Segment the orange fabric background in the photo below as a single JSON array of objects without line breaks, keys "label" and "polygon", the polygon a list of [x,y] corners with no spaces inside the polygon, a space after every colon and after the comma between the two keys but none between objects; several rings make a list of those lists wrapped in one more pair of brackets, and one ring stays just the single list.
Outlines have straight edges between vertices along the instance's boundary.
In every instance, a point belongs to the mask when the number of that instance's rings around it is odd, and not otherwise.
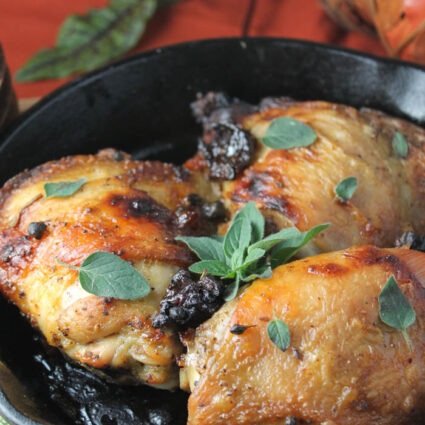
[{"label": "orange fabric background", "polygon": [[[71,13],[85,13],[88,8],[101,7],[110,0],[0,0],[0,40],[5,51],[6,59],[13,74],[30,56],[43,47],[49,47],[54,44],[57,31],[62,21]],[[142,39],[132,53],[179,42],[204,38],[238,36],[242,35],[243,23],[249,7],[249,0],[186,0],[159,11],[150,22]],[[248,36],[274,36],[306,39],[359,49],[364,51],[381,55],[385,53],[378,40],[359,34],[347,33],[339,28],[325,13],[318,0],[257,0]],[[70,79],[14,84],[19,98],[43,96]]]}]

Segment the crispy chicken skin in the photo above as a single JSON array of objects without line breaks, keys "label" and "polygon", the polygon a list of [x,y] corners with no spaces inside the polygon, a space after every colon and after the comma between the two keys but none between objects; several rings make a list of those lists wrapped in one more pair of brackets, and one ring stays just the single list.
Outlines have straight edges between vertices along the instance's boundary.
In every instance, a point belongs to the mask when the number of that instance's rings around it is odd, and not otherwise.
[{"label": "crispy chicken skin", "polygon": [[[159,303],[173,275],[181,266],[185,267],[194,260],[186,247],[174,241],[174,237],[185,232],[176,219],[175,210],[189,194],[196,193],[208,200],[216,196],[211,184],[186,170],[156,162],[133,162],[127,156],[112,150],[104,150],[97,155],[67,157],[61,160],[48,163],[21,174],[6,183],[0,194],[0,289],[5,296],[14,302],[31,321],[45,336],[49,344],[60,348],[72,358],[93,368],[122,368],[126,373],[114,373],[117,379],[131,376],[137,381],[161,387],[174,387],[178,381],[174,358],[182,352],[178,340],[172,332],[155,329],[151,326],[151,315],[158,311]],[[152,288],[151,293],[143,299],[130,301],[98,297],[85,292],[80,285],[77,272],[59,264],[56,259],[74,265],[80,265],[86,257],[96,251],[109,251],[132,263],[148,280]],[[43,185],[47,182],[78,180],[83,177],[88,180],[82,188],[70,197],[44,199]],[[28,228],[32,222],[43,222],[47,227],[39,238],[29,235]]]},{"label": "crispy chicken skin", "polygon": [[[312,145],[288,150],[276,150],[268,148],[259,141],[251,164],[232,181],[223,181],[223,195],[227,207],[234,213],[250,200],[254,201],[266,216],[273,231],[294,225],[303,231],[321,223],[332,222],[332,227],[315,237],[315,246],[310,245],[304,255],[337,250],[356,245],[371,244],[382,247],[394,246],[394,242],[405,230],[412,229],[419,233],[425,233],[425,220],[423,214],[425,206],[425,131],[417,126],[375,111],[367,110],[359,111],[351,107],[318,101],[298,102],[285,98],[268,99],[261,103],[257,112],[233,117],[239,125],[259,139],[265,134],[271,122],[281,116],[292,117],[309,125],[319,137]],[[358,180],[358,188],[349,202],[341,202],[335,199],[334,189],[340,181],[349,176],[355,176]],[[401,132],[408,142],[409,150],[407,158],[398,158],[392,147],[392,139],[396,130]],[[196,157],[187,162],[188,169],[209,170],[201,150]],[[211,139],[211,123],[207,125],[204,140]],[[224,114],[217,113],[212,119],[220,120]]]},{"label": "crispy chicken skin", "polygon": [[[366,246],[324,254],[287,264],[274,270],[272,278],[268,280],[258,280],[196,330],[193,336],[186,336],[188,352],[184,358],[185,368],[183,383],[188,382],[192,390],[189,400],[189,424],[284,425],[286,418],[297,418],[301,422],[328,425],[397,425],[422,423],[425,413],[425,254],[404,249],[382,249]],[[402,291],[415,309],[417,320],[407,331],[414,348],[411,352],[399,331],[384,324],[379,317],[378,294],[393,273]],[[267,335],[266,328],[274,313],[288,325],[291,336],[291,346],[284,352],[275,347]],[[234,335],[229,330],[234,324],[253,325],[240,335]]]}]

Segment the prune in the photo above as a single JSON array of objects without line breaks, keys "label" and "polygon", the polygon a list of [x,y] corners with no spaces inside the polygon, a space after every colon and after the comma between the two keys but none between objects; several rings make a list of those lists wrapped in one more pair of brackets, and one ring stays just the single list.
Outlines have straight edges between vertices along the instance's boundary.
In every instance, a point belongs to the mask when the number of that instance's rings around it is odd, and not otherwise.
[{"label": "prune", "polygon": [[221,92],[210,92],[204,95],[198,93],[197,98],[191,105],[192,112],[197,122],[202,124],[205,131],[211,130],[214,123],[223,122],[233,124],[237,123],[241,118],[249,114],[257,111],[256,107],[248,103],[241,101],[236,98],[232,98]]},{"label": "prune", "polygon": [[210,235],[216,233],[218,223],[224,221],[226,218],[226,209],[221,201],[205,202],[198,194],[190,194],[185,200],[182,206],[177,209],[175,214],[177,218],[176,222],[178,227],[183,233],[192,235]]},{"label": "prune", "polygon": [[409,246],[410,249],[425,252],[425,236],[419,235],[412,231],[407,231],[403,233],[401,237],[396,240],[396,247]]},{"label": "prune", "polygon": [[255,152],[256,142],[255,138],[248,132],[238,126],[233,124],[220,122],[213,125],[211,130],[205,135],[204,139],[200,141],[199,148],[204,157],[209,168],[210,178],[218,180],[234,180],[242,170],[251,164]]},{"label": "prune", "polygon": [[202,213],[204,217],[210,220],[215,221],[223,221],[226,217],[226,210],[223,203],[220,201],[216,201],[212,202],[206,202],[202,204]]},{"label": "prune", "polygon": [[229,97],[223,93],[219,92],[208,92],[205,96],[200,93],[197,94],[197,100],[190,104],[194,116],[197,122],[201,123],[208,119],[208,118],[215,110],[223,108],[230,107],[231,101]]},{"label": "prune", "polygon": [[152,317],[152,321],[153,327],[158,328],[168,325],[172,325],[179,330],[183,330],[196,327],[214,314],[220,307],[223,303],[224,284],[221,280],[208,275],[202,276],[200,279],[189,271],[181,269],[173,277],[165,295],[160,304],[160,312]]}]

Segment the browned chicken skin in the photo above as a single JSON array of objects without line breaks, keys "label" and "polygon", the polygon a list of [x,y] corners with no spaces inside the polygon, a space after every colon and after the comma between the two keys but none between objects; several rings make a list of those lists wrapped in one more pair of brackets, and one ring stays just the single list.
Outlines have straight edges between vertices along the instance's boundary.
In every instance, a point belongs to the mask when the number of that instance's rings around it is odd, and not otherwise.
[{"label": "browned chicken skin", "polygon": [[[156,312],[172,276],[180,267],[189,265],[193,260],[192,254],[182,245],[173,240],[175,236],[187,233],[186,222],[178,219],[175,212],[189,194],[197,193],[207,199],[215,198],[213,187],[207,182],[186,171],[167,164],[151,162],[135,162],[110,149],[93,156],[76,156],[45,164],[29,172],[23,173],[7,183],[0,193],[0,290],[17,305],[44,334],[49,344],[59,347],[72,358],[95,368],[124,368],[138,381],[162,387],[172,387],[176,385],[175,357],[181,353],[180,344],[172,332],[152,328],[151,317]],[[80,265],[88,255],[96,251],[109,251],[132,263],[147,279],[153,291],[144,299],[129,301],[99,297],[86,293],[80,286],[77,272],[59,264],[56,259],[74,265]],[[88,180],[80,190],[70,197],[44,199],[43,185],[47,182],[76,180],[83,177]],[[47,227],[41,235],[29,236],[29,225],[34,222],[42,222]]]},{"label": "browned chicken skin", "polygon": [[[310,146],[284,150],[269,149],[258,140],[256,152],[250,164],[231,181],[222,178],[223,196],[227,207],[234,213],[239,210],[249,201],[254,201],[268,219],[272,232],[285,227],[295,226],[303,231],[321,223],[332,222],[332,227],[315,237],[315,246],[311,244],[302,254],[307,255],[346,248],[354,245],[371,244],[383,247],[394,246],[395,241],[404,231],[412,229],[421,234],[425,233],[425,220],[423,214],[425,206],[425,131],[414,125],[371,110],[360,111],[347,106],[318,101],[298,102],[284,98],[264,100],[260,106],[260,112],[240,114],[236,105],[233,119],[242,127],[258,139],[263,137],[272,121],[281,116],[294,118],[308,124],[317,133],[317,140]],[[355,176],[358,180],[358,188],[349,202],[341,202],[335,199],[334,189],[340,181],[349,176]],[[392,146],[392,140],[396,130],[405,136],[409,146],[408,155],[405,159],[397,157]],[[195,158],[188,161],[187,168],[213,172],[215,164],[209,164],[201,150]],[[207,123],[205,135],[206,145],[213,139],[214,124]],[[230,115],[216,112],[215,120]]]},{"label": "browned chicken skin", "polygon": [[[275,269],[271,280],[258,280],[196,330],[195,335],[188,339],[188,352],[185,357],[185,374],[192,391],[189,401],[189,425],[224,425],[285,424],[285,418],[294,418],[316,424],[337,425],[397,425],[422,423],[425,413],[425,254],[404,249],[382,249],[366,246],[321,255],[294,262]],[[407,331],[414,348],[411,352],[400,331],[383,324],[379,316],[378,295],[392,273],[416,312],[417,320]],[[273,345],[267,335],[266,328],[274,313],[288,325],[291,336],[290,348],[283,352]],[[234,324],[252,325],[241,335],[232,334],[230,330]]]}]

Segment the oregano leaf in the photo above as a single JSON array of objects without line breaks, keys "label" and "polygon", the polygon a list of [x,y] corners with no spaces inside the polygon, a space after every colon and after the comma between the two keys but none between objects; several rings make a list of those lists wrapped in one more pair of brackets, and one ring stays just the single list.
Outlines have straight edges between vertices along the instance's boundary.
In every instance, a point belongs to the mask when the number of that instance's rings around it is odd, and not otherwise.
[{"label": "oregano leaf", "polygon": [[235,217],[230,226],[225,236],[223,244],[225,254],[230,260],[233,254],[238,248],[243,249],[247,248],[249,245],[251,237],[251,226],[249,221],[244,217]]},{"label": "oregano leaf", "polygon": [[289,261],[294,255],[317,235],[321,232],[329,227],[331,223],[326,223],[324,224],[318,225],[305,232],[300,233],[292,238],[279,243],[272,252],[270,262],[273,269]]},{"label": "oregano leaf", "polygon": [[397,157],[402,158],[406,158],[408,154],[408,145],[406,140],[403,134],[397,131],[396,131],[393,137],[392,141],[392,145],[394,152],[395,152]]},{"label": "oregano leaf", "polygon": [[138,299],[144,297],[150,293],[151,289],[149,284],[145,277],[126,261],[110,252],[97,251],[87,257],[80,267],[71,266],[59,260],[60,264],[79,271],[79,278],[82,288],[86,291],[97,296],[108,297],[129,300]]},{"label": "oregano leaf", "polygon": [[303,147],[311,145],[317,139],[317,135],[311,127],[301,121],[288,117],[279,117],[271,122],[271,123],[262,139],[263,144],[274,149],[289,149],[297,147]]},{"label": "oregano leaf", "polygon": [[256,206],[255,202],[249,201],[235,216],[234,220],[241,218],[247,219],[250,223],[252,232],[251,234],[251,238],[250,242],[255,242],[260,240],[263,238],[264,234],[265,221],[263,216]]},{"label": "oregano leaf", "polygon": [[379,307],[379,314],[382,321],[389,326],[401,331],[410,349],[412,350],[411,342],[406,332],[407,327],[411,326],[416,321],[416,315],[413,308],[399,287],[393,274],[387,281],[378,297]]},{"label": "oregano leaf", "polygon": [[267,326],[267,330],[268,336],[275,346],[279,348],[281,351],[285,352],[290,345],[290,332],[288,327],[285,322],[275,317],[274,320],[270,321]]},{"label": "oregano leaf", "polygon": [[285,240],[292,239],[296,237],[302,233],[296,228],[292,227],[293,228],[286,228],[276,233],[272,234],[261,240],[249,246],[248,253],[252,250],[260,248],[266,251],[272,248],[276,245]]},{"label": "oregano leaf", "polygon": [[227,302],[233,300],[236,296],[238,292],[239,288],[240,280],[240,275],[236,273],[236,278],[233,282],[226,286],[224,294],[224,300]]},{"label": "oregano leaf", "polygon": [[353,195],[356,190],[358,185],[358,181],[356,177],[351,176],[342,180],[335,188],[335,192],[337,196],[341,201],[345,202],[352,198]]},{"label": "oregano leaf", "polygon": [[223,277],[227,275],[232,272],[231,268],[224,262],[219,261],[215,260],[207,260],[203,261],[200,261],[191,265],[189,268],[189,270],[195,273],[200,274],[204,273],[204,271],[209,274],[216,276]]},{"label": "oregano leaf", "polygon": [[223,244],[216,239],[211,237],[199,237],[179,236],[174,239],[184,242],[201,260],[216,260],[224,262],[226,261],[226,259],[223,248]]},{"label": "oregano leaf", "polygon": [[65,181],[48,183],[44,183],[45,199],[52,197],[68,197],[76,193],[87,181],[86,177],[75,181]]}]

